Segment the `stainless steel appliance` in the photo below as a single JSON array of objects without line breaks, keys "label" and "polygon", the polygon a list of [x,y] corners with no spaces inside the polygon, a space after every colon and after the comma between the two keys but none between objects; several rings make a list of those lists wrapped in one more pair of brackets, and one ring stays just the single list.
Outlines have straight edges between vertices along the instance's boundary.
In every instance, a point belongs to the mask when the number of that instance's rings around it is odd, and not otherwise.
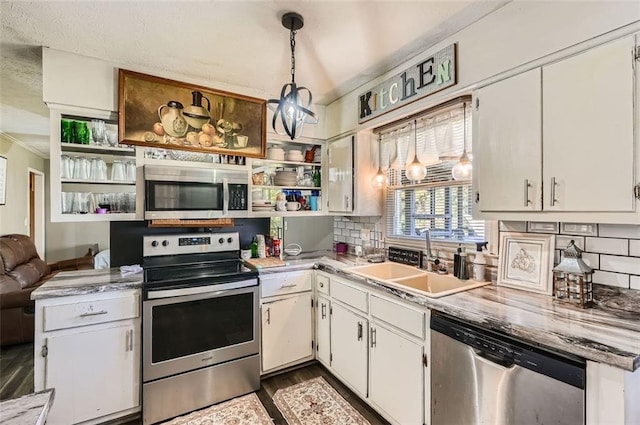
[{"label": "stainless steel appliance", "polygon": [[182,219],[200,219],[241,216],[245,215],[248,208],[248,172],[244,171],[186,167],[146,165],[144,169],[145,189],[145,219],[177,218]]},{"label": "stainless steel appliance", "polygon": [[568,355],[558,355],[492,331],[482,329],[448,317],[434,314],[431,319],[431,425],[515,424],[576,425],[585,423],[585,360]]},{"label": "stainless steel appliance", "polygon": [[197,233],[165,236],[144,236],[143,251],[144,280],[143,287],[143,354],[142,371],[143,379],[142,406],[143,424],[151,424],[259,389],[260,382],[259,331],[259,300],[257,272],[245,267],[239,257],[239,233]]}]

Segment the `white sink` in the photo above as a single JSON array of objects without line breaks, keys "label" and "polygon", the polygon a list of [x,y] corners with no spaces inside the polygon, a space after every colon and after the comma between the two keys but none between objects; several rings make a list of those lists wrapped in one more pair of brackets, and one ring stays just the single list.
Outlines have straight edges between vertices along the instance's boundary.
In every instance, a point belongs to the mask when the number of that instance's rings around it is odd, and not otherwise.
[{"label": "white sink", "polygon": [[451,275],[444,275],[422,270],[415,267],[392,262],[387,262],[383,263],[354,267],[349,269],[350,272],[368,278],[380,281],[403,290],[433,298],[441,297],[455,293],[488,285],[491,282],[479,282],[472,280],[461,280]]}]

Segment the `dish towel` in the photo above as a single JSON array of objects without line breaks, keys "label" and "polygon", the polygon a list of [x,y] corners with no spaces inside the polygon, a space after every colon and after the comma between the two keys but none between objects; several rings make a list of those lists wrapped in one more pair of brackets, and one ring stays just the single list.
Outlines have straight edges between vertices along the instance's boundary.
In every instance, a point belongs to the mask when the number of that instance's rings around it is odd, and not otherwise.
[{"label": "dish towel", "polygon": [[120,268],[121,274],[122,276],[134,274],[139,273],[143,271],[143,269],[140,265],[136,264],[134,265],[129,265],[121,266]]}]

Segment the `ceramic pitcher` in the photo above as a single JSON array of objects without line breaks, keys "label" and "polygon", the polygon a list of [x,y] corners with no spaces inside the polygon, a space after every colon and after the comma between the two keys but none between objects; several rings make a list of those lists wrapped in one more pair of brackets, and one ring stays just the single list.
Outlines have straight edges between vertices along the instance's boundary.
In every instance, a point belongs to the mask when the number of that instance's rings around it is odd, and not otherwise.
[{"label": "ceramic pitcher", "polygon": [[165,105],[160,106],[158,110],[158,115],[166,133],[171,136],[176,137],[182,137],[188,132],[188,125],[183,115],[183,105],[179,102],[171,100]]}]

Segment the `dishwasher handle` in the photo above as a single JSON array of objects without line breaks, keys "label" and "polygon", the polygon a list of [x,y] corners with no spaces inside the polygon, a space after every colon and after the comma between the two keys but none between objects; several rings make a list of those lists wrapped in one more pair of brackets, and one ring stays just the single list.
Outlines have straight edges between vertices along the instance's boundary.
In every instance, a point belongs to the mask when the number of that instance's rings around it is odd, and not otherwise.
[{"label": "dishwasher handle", "polygon": [[470,347],[476,356],[484,359],[491,362],[499,365],[505,368],[510,368],[514,366],[515,362],[514,358],[512,354],[504,354],[502,355],[489,352],[483,350],[479,350],[472,347]]}]

